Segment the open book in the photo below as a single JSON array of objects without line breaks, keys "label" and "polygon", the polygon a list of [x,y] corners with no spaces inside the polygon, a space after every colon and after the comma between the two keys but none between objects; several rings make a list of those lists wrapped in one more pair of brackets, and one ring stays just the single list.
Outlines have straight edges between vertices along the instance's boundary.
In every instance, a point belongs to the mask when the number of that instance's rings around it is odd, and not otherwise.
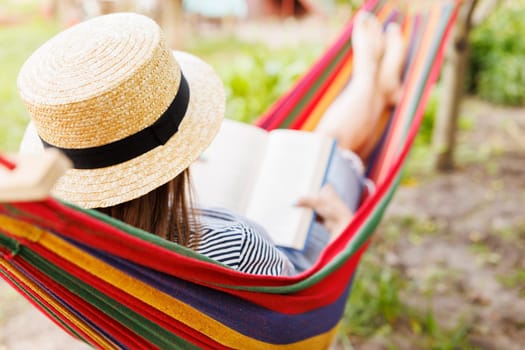
[{"label": "open book", "polygon": [[198,205],[202,207],[222,207],[243,215],[263,226],[276,244],[301,250],[303,249],[314,218],[313,212],[308,209],[295,207],[294,203],[302,196],[316,194],[322,186],[335,148],[335,141],[322,135],[300,131],[280,129],[269,132],[251,125],[225,120],[218,135],[210,146],[203,154],[200,159],[191,166],[192,179]]}]

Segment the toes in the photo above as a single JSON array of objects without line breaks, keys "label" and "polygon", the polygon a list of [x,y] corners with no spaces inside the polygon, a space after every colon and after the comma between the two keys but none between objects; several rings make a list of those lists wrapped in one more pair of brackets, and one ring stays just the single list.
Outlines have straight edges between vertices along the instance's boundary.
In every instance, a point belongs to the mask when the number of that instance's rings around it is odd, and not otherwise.
[{"label": "toes", "polygon": [[383,52],[384,48],[384,36],[382,30],[381,24],[373,14],[365,11],[359,11],[356,15],[353,35],[352,40],[354,43],[354,50],[360,52],[366,52],[366,55],[374,59],[379,59]]},{"label": "toes", "polygon": [[404,60],[405,54],[405,44],[403,36],[399,24],[395,23],[391,23],[386,27],[385,40],[385,53],[383,59],[384,63],[386,69],[392,69],[395,71],[399,71],[401,68]]},{"label": "toes", "polygon": [[355,20],[355,26],[357,30],[361,30],[370,32],[376,35],[381,34],[382,30],[381,25],[379,21],[372,13],[365,11],[360,10],[356,15]]},{"label": "toes", "polygon": [[385,33],[385,52],[381,62],[379,78],[379,83],[382,88],[387,100],[391,104],[395,104],[399,99],[399,95],[401,84],[401,73],[406,54],[404,38],[399,24],[395,23],[390,23],[387,27]]},{"label": "toes", "polygon": [[388,46],[392,46],[397,50],[402,49],[404,45],[404,41],[403,36],[400,25],[398,23],[392,22],[387,25],[385,32],[386,45]]},{"label": "toes", "polygon": [[401,35],[401,29],[400,25],[396,22],[389,22],[386,28],[386,35],[390,37],[391,36],[396,36]]},{"label": "toes", "polygon": [[369,12],[361,10],[362,11],[358,11],[355,17],[355,23],[357,26],[361,26],[365,24],[367,21],[367,20],[371,15]]}]

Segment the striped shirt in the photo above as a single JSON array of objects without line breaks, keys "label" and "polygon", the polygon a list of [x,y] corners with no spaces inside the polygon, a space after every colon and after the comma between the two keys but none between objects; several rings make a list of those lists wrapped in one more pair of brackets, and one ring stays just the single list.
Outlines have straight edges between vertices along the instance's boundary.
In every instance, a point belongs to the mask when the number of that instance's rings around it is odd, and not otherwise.
[{"label": "striped shirt", "polygon": [[200,232],[197,252],[217,261],[236,270],[252,274],[265,275],[291,275],[295,272],[293,266],[287,257],[273,244],[263,228],[259,225],[243,217],[234,214],[222,209],[198,209],[197,213],[200,226]]}]

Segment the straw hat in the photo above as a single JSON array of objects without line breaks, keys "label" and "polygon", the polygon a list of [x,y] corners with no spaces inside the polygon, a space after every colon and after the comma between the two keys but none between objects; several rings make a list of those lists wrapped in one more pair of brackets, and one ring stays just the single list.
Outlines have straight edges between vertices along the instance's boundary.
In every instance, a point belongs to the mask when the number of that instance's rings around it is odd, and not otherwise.
[{"label": "straw hat", "polygon": [[71,158],[75,166],[55,184],[53,195],[87,208],[106,207],[140,197],[172,179],[195,161],[211,142],[219,129],[224,114],[225,100],[223,85],[211,67],[199,59],[187,53],[169,51],[159,26],[152,20],[139,14],[122,13],[97,17],[65,30],[44,44],[25,62],[19,74],[18,85],[21,96],[31,116],[32,124],[27,130],[23,143],[26,149],[35,149],[35,145],[43,143],[62,150]]}]

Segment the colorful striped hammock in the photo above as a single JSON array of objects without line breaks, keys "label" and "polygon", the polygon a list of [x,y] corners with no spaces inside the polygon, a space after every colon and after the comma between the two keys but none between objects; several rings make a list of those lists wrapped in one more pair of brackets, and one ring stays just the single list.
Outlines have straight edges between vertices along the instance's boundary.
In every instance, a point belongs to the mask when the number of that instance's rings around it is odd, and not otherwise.
[{"label": "colorful striped hammock", "polygon": [[[363,6],[374,13],[384,22],[400,21],[409,47],[409,56],[406,66],[402,99],[391,115],[380,145],[374,154],[369,173],[378,186],[376,192],[365,200],[343,234],[326,248],[314,266],[298,276],[288,277],[256,276],[237,272],[181,246],[131,227],[93,211],[86,210],[49,198],[42,201],[0,203],[0,275],[39,309],[70,334],[97,348],[159,349],[228,348],[255,349],[324,349],[330,346],[342,317],[356,267],[399,182],[402,167],[417,132],[431,87],[438,76],[446,41],[457,13],[458,1],[434,3],[428,10],[404,16],[389,2],[371,0]],[[282,127],[311,130],[320,116],[350,77],[352,65],[351,37],[352,25],[351,20],[337,41],[288,94],[281,98],[257,124],[267,129]]]}]

